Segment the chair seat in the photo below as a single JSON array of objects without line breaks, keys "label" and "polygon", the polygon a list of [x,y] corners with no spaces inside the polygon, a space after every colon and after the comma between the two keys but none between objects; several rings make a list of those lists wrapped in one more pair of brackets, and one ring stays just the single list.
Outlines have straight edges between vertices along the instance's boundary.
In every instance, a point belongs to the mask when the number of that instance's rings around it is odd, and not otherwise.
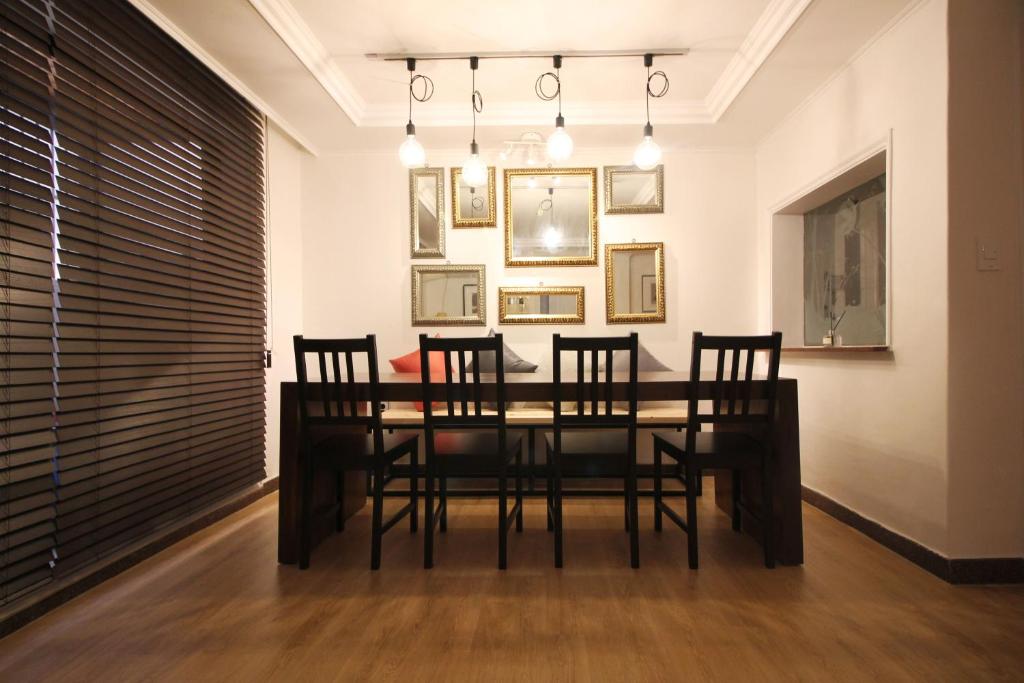
[{"label": "chair seat", "polygon": [[[625,430],[594,430],[590,431],[563,431],[561,439],[561,472],[564,477],[623,477],[626,473],[626,457],[628,449],[628,436]],[[554,448],[554,433],[545,433],[545,440],[548,453],[552,453]]]},{"label": "chair seat", "polygon": [[[498,437],[496,433],[488,431],[437,431],[434,437],[434,455],[438,462],[439,470],[446,476],[485,477],[497,475],[499,462],[500,464]],[[508,432],[506,440],[506,451],[503,458],[506,463],[517,453],[521,452],[522,436]]]},{"label": "chair seat", "polygon": [[693,462],[703,469],[743,467],[759,463],[763,453],[763,447],[760,441],[752,435],[742,432],[720,431],[698,432],[695,436],[695,446],[693,454],[686,451],[686,432],[659,432],[654,434],[655,446],[660,447],[667,455]]},{"label": "chair seat", "polygon": [[[374,459],[374,441],[372,433],[345,432],[327,436],[314,444],[314,456],[337,469],[364,469],[372,466]],[[383,458],[390,462],[410,452],[415,446],[420,433],[413,431],[397,431],[391,432],[383,431]]]}]

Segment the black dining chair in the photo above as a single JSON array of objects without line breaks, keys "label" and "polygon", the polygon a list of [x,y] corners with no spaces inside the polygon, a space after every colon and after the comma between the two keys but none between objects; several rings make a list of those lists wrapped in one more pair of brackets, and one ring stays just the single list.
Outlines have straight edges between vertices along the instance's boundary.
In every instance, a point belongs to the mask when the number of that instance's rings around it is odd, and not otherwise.
[{"label": "black dining chair", "polygon": [[[732,522],[734,531],[740,531],[744,512],[759,523],[763,536],[765,566],[771,568],[775,566],[774,542],[772,426],[774,421],[782,337],[780,332],[764,336],[708,336],[696,331],[693,336],[690,378],[692,388],[688,401],[688,418],[685,432],[654,433],[654,527],[661,532],[663,513],[687,533],[689,568],[698,569],[697,478],[702,470],[728,469],[732,474]],[[685,520],[664,502],[662,495],[662,453],[674,459],[684,468],[685,482],[686,516]],[[705,351],[717,352],[716,371],[710,390],[710,412],[701,412],[697,388],[701,379],[702,356]],[[761,484],[759,512],[749,509],[743,501],[743,471],[757,470]],[[763,393],[754,394],[754,359],[757,352],[767,352],[767,374]],[[728,354],[730,371],[728,378],[724,375]],[[712,432],[701,431],[701,425],[712,425]],[[731,431],[736,427],[754,431]]]},{"label": "black dining chair", "polygon": [[[315,513],[334,512],[337,531],[344,530],[344,472],[349,471],[372,471],[371,570],[380,568],[382,536],[406,515],[410,516],[410,532],[416,532],[418,524],[417,505],[418,433],[411,431],[385,431],[382,425],[375,335],[353,339],[308,339],[296,334],[294,346],[299,395],[302,454],[302,478],[299,569],[309,567]],[[406,456],[410,458],[411,481],[408,504],[395,513],[387,522],[383,522],[385,476],[392,463]],[[313,487],[315,472],[319,469],[328,469],[337,473],[337,494],[335,503],[324,510],[314,510]],[[370,402],[368,414],[357,392],[354,357],[365,356],[369,385],[363,400]],[[308,381],[306,354],[316,355],[320,381],[314,385]],[[343,379],[342,357],[345,371]]]},{"label": "black dining chair", "polygon": [[[421,333],[420,346],[424,412],[423,418],[426,463],[424,568],[432,568],[434,561],[434,527],[439,524],[441,533],[447,532],[448,484],[449,477],[496,477],[498,482],[498,568],[507,569],[507,537],[513,517],[517,531],[523,530],[523,503],[521,435],[509,435],[507,428],[502,334],[481,338],[431,338]],[[484,354],[494,354],[493,399],[484,395],[489,383],[481,383],[480,360]],[[508,466],[514,460],[515,505],[508,510]],[[429,358],[437,352],[443,354],[444,372],[443,380],[435,381],[431,372],[439,374],[440,368],[431,368]],[[439,505],[434,508],[435,480],[439,482]],[[494,410],[485,408],[484,402],[496,401]]]},{"label": "black dining chair", "polygon": [[[554,533],[555,567],[563,567],[562,477],[566,469],[579,476],[589,473],[621,477],[624,482],[625,527],[629,534],[630,563],[633,568],[639,567],[636,436],[637,430],[638,336],[633,333],[625,337],[594,338],[553,336],[553,378],[554,394],[553,431],[545,434],[548,468],[548,526]],[[613,355],[615,351],[629,352],[627,410],[613,408]],[[576,353],[576,382],[562,382],[562,353]],[[575,412],[564,413],[562,409],[562,400],[575,402]],[[585,378],[585,360],[590,357],[589,378]],[[604,370],[599,372],[599,360],[604,360]]]}]

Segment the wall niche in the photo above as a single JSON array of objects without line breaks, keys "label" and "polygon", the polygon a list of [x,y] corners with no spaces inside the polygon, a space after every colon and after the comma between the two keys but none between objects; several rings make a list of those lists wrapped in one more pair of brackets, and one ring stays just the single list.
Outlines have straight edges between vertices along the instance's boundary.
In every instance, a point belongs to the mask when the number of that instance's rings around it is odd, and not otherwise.
[{"label": "wall niche", "polygon": [[772,293],[772,329],[782,330],[787,350],[840,351],[889,351],[891,346],[890,210],[889,173],[890,143],[877,147],[786,202],[771,215]]}]

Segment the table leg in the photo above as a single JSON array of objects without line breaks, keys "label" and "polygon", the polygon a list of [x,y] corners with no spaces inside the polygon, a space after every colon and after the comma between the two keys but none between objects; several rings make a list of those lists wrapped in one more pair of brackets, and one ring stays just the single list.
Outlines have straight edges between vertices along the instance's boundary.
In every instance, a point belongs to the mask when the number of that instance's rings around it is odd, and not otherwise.
[{"label": "table leg", "polygon": [[[798,395],[796,382],[780,381],[778,385],[777,408],[773,430],[774,478],[774,501],[775,549],[777,561],[785,565],[799,565],[803,562],[802,511],[799,435]],[[715,470],[715,499],[717,507],[731,516],[733,510],[731,473],[726,470]],[[742,495],[748,506],[756,510],[759,506],[761,485],[759,471],[750,471],[743,474]],[[754,520],[746,516],[743,521],[743,531],[756,538],[761,539],[761,526]],[[731,425],[714,426],[716,430],[726,430]]]},{"label": "table leg", "polygon": [[[298,544],[301,496],[300,443],[298,388],[295,383],[281,383],[279,455],[279,496],[278,561],[283,564],[295,564],[298,560]],[[366,473],[361,471],[352,471],[344,473],[344,517],[348,518],[357,513],[366,504]],[[337,500],[338,477],[325,470],[317,473],[313,487],[315,505],[330,504]],[[336,528],[334,517],[315,520],[312,537],[313,547]]]}]

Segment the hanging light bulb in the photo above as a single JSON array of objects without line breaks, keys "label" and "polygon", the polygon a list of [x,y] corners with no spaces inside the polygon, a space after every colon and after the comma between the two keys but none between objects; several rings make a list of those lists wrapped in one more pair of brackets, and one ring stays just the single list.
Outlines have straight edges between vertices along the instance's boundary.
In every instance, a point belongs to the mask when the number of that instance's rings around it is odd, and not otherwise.
[{"label": "hanging light bulb", "polygon": [[[410,74],[409,87],[409,118],[406,128],[406,138],[399,148],[399,155],[401,163],[408,168],[418,167],[425,165],[426,159],[425,151],[422,145],[416,138],[416,128],[412,121],[412,99],[422,102],[429,100],[433,93],[433,83],[427,76],[414,75],[416,60],[410,57],[407,61],[407,68]],[[423,96],[417,96],[414,92],[414,86],[417,81],[421,81],[424,86]]]},{"label": "hanging light bulb", "polygon": [[642,170],[650,170],[656,167],[660,163],[662,156],[662,152],[660,147],[653,139],[653,126],[648,123],[644,129],[644,135],[642,140],[637,147],[634,153],[633,160],[634,165]]},{"label": "hanging light bulb", "polygon": [[[662,152],[660,146],[653,140],[653,127],[650,121],[650,109],[649,105],[651,97],[660,98],[666,94],[669,86],[667,76],[661,71],[657,71],[652,75],[650,69],[653,64],[653,54],[648,53],[644,55],[644,62],[647,72],[647,79],[645,85],[645,99],[647,115],[647,121],[643,130],[643,138],[634,152],[633,164],[642,170],[651,170],[659,164],[662,158]],[[651,88],[651,81],[653,76],[660,76],[664,81],[664,86],[658,93],[654,93]]]},{"label": "hanging light bulb", "polygon": [[480,187],[488,183],[488,169],[480,158],[478,145],[475,139],[476,119],[476,114],[482,111],[483,104],[481,95],[475,87],[475,73],[478,67],[478,57],[473,56],[469,58],[472,75],[472,84],[471,103],[473,115],[473,133],[470,148],[470,157],[463,163],[462,170],[463,181],[472,188]]},{"label": "hanging light bulb", "polygon": [[[535,86],[535,92],[541,100],[549,101],[558,98],[558,113],[555,120],[555,129],[547,139],[547,153],[550,160],[554,162],[563,162],[571,156],[574,146],[572,139],[565,130],[565,122],[561,110],[561,95],[560,72],[562,61],[562,55],[553,55],[554,72],[547,72],[538,77]],[[552,77],[556,84],[555,91],[549,94],[544,91],[544,77]]]}]

